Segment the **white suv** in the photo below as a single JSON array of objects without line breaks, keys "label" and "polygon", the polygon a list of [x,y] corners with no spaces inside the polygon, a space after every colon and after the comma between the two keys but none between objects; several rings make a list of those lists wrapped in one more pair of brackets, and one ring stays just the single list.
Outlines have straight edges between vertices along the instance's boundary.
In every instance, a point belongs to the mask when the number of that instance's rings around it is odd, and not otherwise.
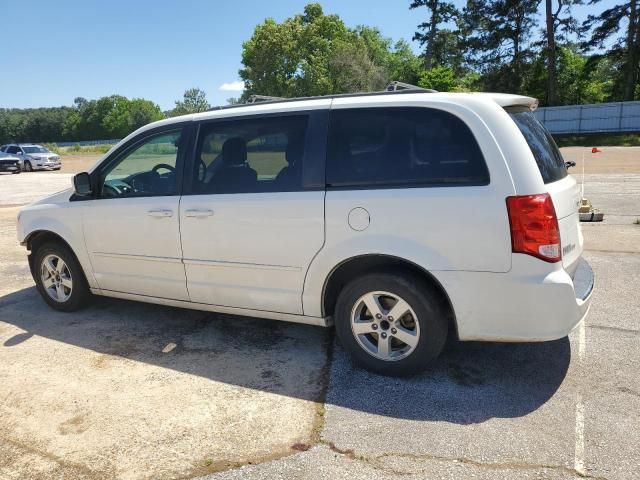
[{"label": "white suv", "polygon": [[22,170],[29,172],[36,170],[60,170],[61,166],[60,156],[50,151],[46,148],[40,145],[32,144],[10,144],[0,147],[0,152],[12,155],[18,159]]},{"label": "white suv", "polygon": [[583,242],[577,212],[580,192],[551,137],[534,116],[535,98],[502,94],[433,93],[408,91],[276,101],[230,107],[156,122],[139,129],[115,146],[91,171],[74,177],[74,187],[22,209],[18,223],[18,240],[27,247],[32,274],[45,301],[55,309],[67,311],[78,309],[91,293],[174,306],[334,327],[342,344],[362,366],[384,374],[403,375],[424,369],[441,351],[449,334],[465,341],[544,341],[564,337],[586,316],[593,288],[593,272],[581,257]]}]

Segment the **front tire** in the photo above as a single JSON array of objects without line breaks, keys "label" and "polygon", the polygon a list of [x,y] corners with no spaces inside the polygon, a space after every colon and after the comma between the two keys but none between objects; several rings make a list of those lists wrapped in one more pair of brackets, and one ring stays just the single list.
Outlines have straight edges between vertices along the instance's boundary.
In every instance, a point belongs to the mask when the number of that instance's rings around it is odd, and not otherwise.
[{"label": "front tire", "polygon": [[339,295],[335,310],[336,333],[342,345],[359,365],[376,373],[393,376],[409,376],[425,370],[441,353],[447,339],[447,319],[437,295],[430,286],[418,276],[401,274],[372,273],[353,280],[345,286]]},{"label": "front tire", "polygon": [[42,245],[34,253],[34,277],[38,291],[48,305],[57,310],[68,312],[75,311],[83,307],[90,296],[89,288],[81,266],[73,253],[67,246],[57,242],[50,242]]},{"label": "front tire", "polygon": [[24,164],[24,168],[25,172],[32,172],[33,170],[33,168],[30,162],[31,161],[25,161]]}]

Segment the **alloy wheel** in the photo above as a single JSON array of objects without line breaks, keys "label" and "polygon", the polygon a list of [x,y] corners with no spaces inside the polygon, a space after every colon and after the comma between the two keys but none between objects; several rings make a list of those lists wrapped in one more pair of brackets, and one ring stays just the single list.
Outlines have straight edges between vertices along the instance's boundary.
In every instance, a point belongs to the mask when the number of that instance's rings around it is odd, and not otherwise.
[{"label": "alloy wheel", "polygon": [[420,336],[420,329],[418,319],[414,311],[408,303],[398,295],[388,292],[377,291],[367,293],[359,298],[355,303],[351,315],[351,329],[359,345],[369,354],[381,360],[388,361],[397,361],[405,358],[413,352],[418,344]]},{"label": "alloy wheel", "polygon": [[54,254],[49,254],[43,260],[41,266],[41,278],[43,287],[51,299],[57,302],[62,303],[68,300],[71,295],[73,287],[73,282],[70,270],[62,258]]}]

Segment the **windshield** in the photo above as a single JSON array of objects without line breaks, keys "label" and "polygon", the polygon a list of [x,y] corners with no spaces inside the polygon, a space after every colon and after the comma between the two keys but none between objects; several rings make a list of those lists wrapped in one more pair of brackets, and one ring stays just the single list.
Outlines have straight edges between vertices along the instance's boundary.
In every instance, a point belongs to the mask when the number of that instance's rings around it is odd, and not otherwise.
[{"label": "windshield", "polygon": [[23,151],[26,153],[48,153],[47,149],[41,146],[24,146],[26,147],[22,147]]},{"label": "windshield", "polygon": [[516,124],[524,136],[535,159],[539,170],[545,184],[551,183],[565,178],[568,174],[563,158],[556,144],[548,130],[539,122],[530,110],[514,109],[507,109],[509,114]]}]

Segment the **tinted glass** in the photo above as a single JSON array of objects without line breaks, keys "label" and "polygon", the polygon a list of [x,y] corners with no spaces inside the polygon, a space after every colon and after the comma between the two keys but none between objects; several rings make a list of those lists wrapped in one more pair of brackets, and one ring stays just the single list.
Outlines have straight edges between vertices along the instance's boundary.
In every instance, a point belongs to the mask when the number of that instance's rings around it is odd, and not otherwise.
[{"label": "tinted glass", "polygon": [[7,148],[7,153],[14,154],[20,153],[20,149],[16,146],[11,146]]},{"label": "tinted glass", "polygon": [[298,115],[259,118],[202,124],[197,150],[194,189],[195,193],[247,193],[302,190],[302,169],[308,116]]},{"label": "tinted glass", "polygon": [[522,111],[508,110],[510,115],[524,136],[535,159],[539,170],[545,184],[554,182],[567,176],[568,174],[563,158],[556,144],[548,130],[538,121],[530,110]]},{"label": "tinted glass", "polygon": [[176,172],[176,167],[180,137],[180,131],[172,131],[147,138],[140,145],[108,167],[102,175],[103,180],[100,191],[103,198],[143,196],[171,195],[177,193]]},{"label": "tinted glass", "polygon": [[48,153],[49,151],[43,147],[39,146],[26,146],[24,147],[23,148],[24,152],[28,154],[33,153]]},{"label": "tinted glass", "polygon": [[331,113],[327,167],[327,183],[331,186],[366,186],[427,185],[486,184],[490,181],[488,171],[479,147],[471,131],[463,121],[447,112],[426,108],[400,108],[336,110]]}]

